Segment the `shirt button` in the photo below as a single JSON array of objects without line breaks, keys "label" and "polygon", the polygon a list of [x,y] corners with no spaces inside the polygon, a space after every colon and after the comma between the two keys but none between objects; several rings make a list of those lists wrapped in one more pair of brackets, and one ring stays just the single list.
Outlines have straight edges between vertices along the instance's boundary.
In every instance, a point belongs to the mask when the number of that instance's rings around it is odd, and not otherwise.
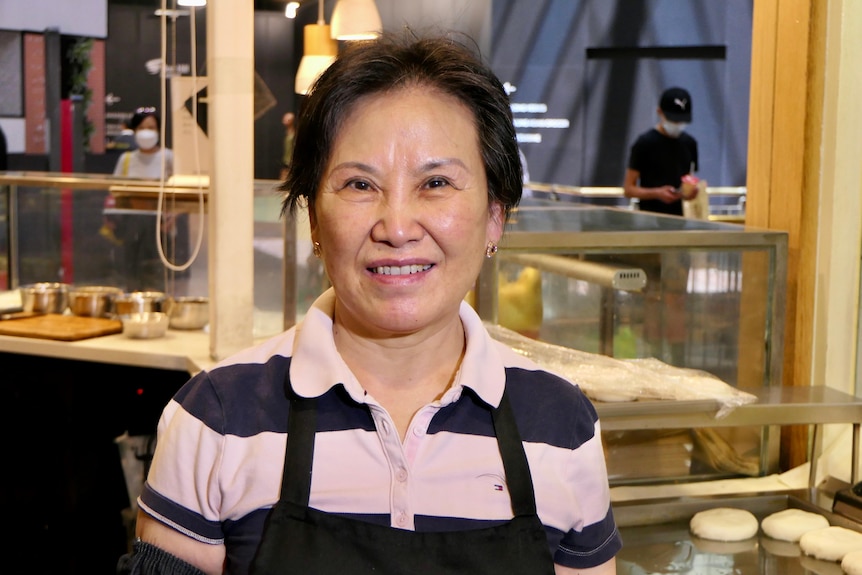
[{"label": "shirt button", "polygon": [[396,478],[399,482],[403,482],[406,481],[408,475],[407,471],[403,468],[399,468],[396,472]]},{"label": "shirt button", "polygon": [[425,428],[422,426],[415,426],[413,429],[413,435],[422,437],[425,433]]},{"label": "shirt button", "polygon": [[403,513],[399,513],[396,519],[396,523],[400,526],[402,526],[406,525],[407,521],[406,515]]}]

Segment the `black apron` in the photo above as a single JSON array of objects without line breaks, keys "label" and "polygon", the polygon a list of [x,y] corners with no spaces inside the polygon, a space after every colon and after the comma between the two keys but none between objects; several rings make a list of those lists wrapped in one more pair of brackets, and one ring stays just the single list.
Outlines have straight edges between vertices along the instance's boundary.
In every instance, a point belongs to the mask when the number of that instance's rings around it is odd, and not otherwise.
[{"label": "black apron", "polygon": [[545,531],[537,515],[532,481],[526,457],[506,393],[497,409],[493,410],[493,420],[513,507],[514,519],[495,527],[451,532],[417,532],[369,523],[324,512],[308,507],[316,421],[316,399],[297,398],[289,391],[291,397],[288,443],[285,459],[280,499],[270,512],[250,572],[255,575],[297,574],[308,575],[482,575],[554,575],[554,566]]}]

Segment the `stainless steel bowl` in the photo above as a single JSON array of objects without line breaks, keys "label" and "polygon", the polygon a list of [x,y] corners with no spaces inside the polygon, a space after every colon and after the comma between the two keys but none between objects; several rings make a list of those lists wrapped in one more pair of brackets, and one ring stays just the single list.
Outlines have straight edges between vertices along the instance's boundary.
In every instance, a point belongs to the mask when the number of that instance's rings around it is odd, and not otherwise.
[{"label": "stainless steel bowl", "polygon": [[114,313],[116,297],[123,294],[123,290],[119,288],[110,286],[80,286],[69,289],[69,306],[71,313],[77,316],[92,317],[112,317]]},{"label": "stainless steel bowl", "polygon": [[29,312],[60,314],[64,313],[68,306],[68,284],[57,282],[40,282],[21,286],[20,291],[22,299],[22,311]]},{"label": "stainless steel bowl", "polygon": [[130,338],[141,339],[151,339],[163,337],[166,333],[169,323],[169,319],[166,313],[160,312],[146,312],[142,313],[133,313],[119,316],[123,325],[123,334]]},{"label": "stainless steel bowl", "polygon": [[176,329],[186,329],[190,330],[201,329],[207,325],[209,321],[209,299],[206,297],[179,297],[174,299],[171,305],[170,318],[170,327]]},{"label": "stainless steel bowl", "polygon": [[114,301],[116,314],[121,316],[136,313],[154,312],[169,313],[172,299],[163,292],[151,291],[136,291],[121,294],[117,296]]}]

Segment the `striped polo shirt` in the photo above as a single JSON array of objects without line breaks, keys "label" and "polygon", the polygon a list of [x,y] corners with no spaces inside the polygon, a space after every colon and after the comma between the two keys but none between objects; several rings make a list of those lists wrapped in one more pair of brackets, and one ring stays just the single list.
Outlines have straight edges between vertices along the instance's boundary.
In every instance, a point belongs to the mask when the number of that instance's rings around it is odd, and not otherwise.
[{"label": "striped polo shirt", "polygon": [[265,517],[279,497],[287,435],[288,401],[284,393],[286,377],[298,395],[319,398],[310,501],[310,507],[366,521],[417,531],[450,531],[489,527],[512,519],[511,503],[489,408],[497,406],[506,388],[531,470],[538,511],[556,564],[583,569],[610,560],[622,545],[613,519],[598,417],[592,405],[580,389],[490,337],[472,307],[462,302],[460,313],[467,340],[465,355],[453,386],[438,400],[422,408],[412,419],[403,443],[387,411],[365,392],[336,350],[332,334],[334,296],[331,290],[320,296],[299,325],[256,346],[243,351],[192,377],[166,406],[159,423],[157,447],[150,471],[138,503],[143,512],[199,541],[227,546],[226,573],[247,573],[262,534]]}]

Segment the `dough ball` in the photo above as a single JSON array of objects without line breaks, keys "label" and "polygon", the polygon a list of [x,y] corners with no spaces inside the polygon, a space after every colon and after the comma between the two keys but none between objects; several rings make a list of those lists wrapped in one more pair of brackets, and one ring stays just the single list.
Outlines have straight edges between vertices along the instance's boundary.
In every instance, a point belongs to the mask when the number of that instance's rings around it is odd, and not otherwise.
[{"label": "dough ball", "polygon": [[829,526],[829,521],[823,515],[794,508],[789,508],[770,515],[763,519],[760,526],[764,533],[769,537],[780,540],[794,542],[798,541],[804,533]]},{"label": "dough ball", "polygon": [[841,567],[847,575],[862,575],[862,549],[845,554],[841,562]]},{"label": "dough ball", "polygon": [[800,548],[804,554],[828,561],[841,561],[844,556],[853,551],[862,550],[862,533],[838,526],[830,526],[810,531],[802,535],[799,542]]},{"label": "dough ball", "polygon": [[690,529],[695,535],[704,539],[719,541],[741,541],[752,537],[757,534],[759,526],[757,518],[749,511],[736,508],[720,507],[698,512],[690,520]]}]

